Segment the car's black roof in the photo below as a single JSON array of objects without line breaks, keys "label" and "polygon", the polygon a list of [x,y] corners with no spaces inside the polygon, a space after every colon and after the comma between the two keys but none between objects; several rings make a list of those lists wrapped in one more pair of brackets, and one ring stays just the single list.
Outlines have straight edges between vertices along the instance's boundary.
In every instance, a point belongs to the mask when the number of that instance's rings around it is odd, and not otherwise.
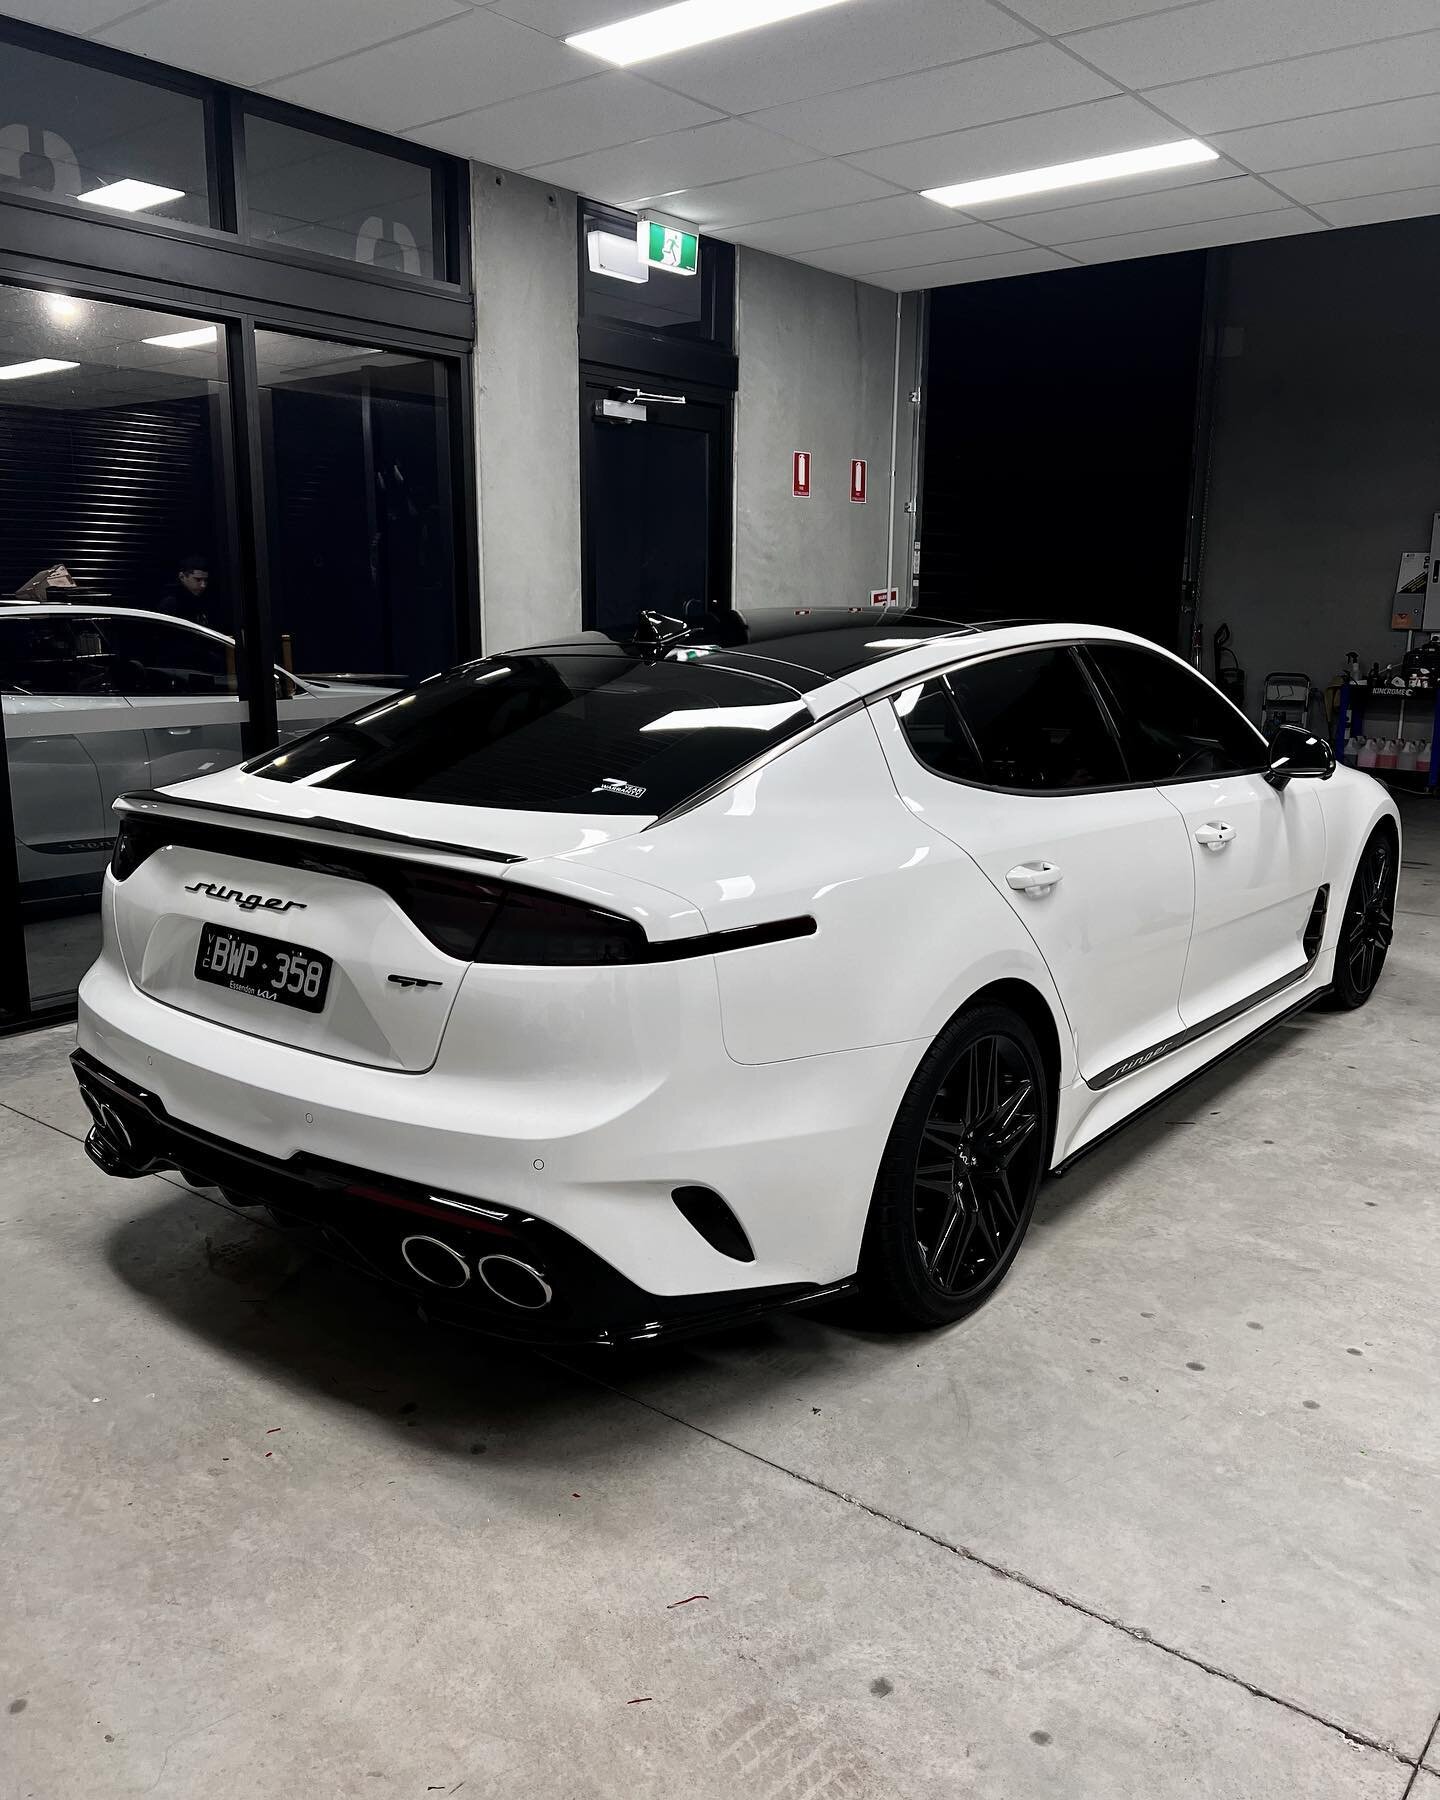
[{"label": "car's black roof", "polygon": [[[801,691],[811,690],[932,638],[970,636],[1015,620],[969,623],[932,617],[916,612],[841,608],[775,609],[748,615],[729,613],[693,626],[662,648],[647,646],[648,653],[685,660],[686,652],[715,666],[771,676]],[[635,657],[636,644],[592,634],[535,647],[538,654],[593,654]]]}]

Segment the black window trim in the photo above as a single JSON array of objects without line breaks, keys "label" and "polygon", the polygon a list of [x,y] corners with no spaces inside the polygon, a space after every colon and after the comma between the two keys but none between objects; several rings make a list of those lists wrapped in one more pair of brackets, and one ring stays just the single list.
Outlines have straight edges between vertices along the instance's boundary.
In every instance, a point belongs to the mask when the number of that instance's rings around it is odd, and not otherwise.
[{"label": "black window trim", "polygon": [[[249,256],[408,292],[431,292],[471,299],[473,291],[470,244],[468,165],[440,151],[196,75],[103,44],[0,16],[0,48],[8,43],[199,100],[204,106],[207,173],[212,209],[222,223],[206,226],[137,215],[90,216],[92,210],[32,196],[6,193],[0,203],[62,218],[89,232],[117,232],[245,252]],[[247,112],[326,138],[427,167],[438,179],[437,204],[444,216],[444,229],[436,233],[436,253],[446,272],[430,277],[416,277],[310,251],[284,249],[250,239],[246,234],[243,117]]]},{"label": "black window trim", "polygon": [[[1131,648],[1145,648],[1117,639],[1087,637],[1059,639],[1011,646],[916,673],[866,698],[865,704],[870,708],[888,703],[910,755],[927,774],[955,785],[989,793],[1034,798],[1070,798],[1095,794],[1152,790],[1264,774],[1269,764],[1263,761],[1250,768],[1231,770],[1219,775],[1200,773],[1163,780],[1129,780],[1063,788],[1037,788],[1006,785],[944,774],[923,761],[911,743],[893,703],[900,694],[943,678],[965,669],[1004,658],[1050,650],[1067,651],[1097,704],[1103,723],[1128,774],[1130,765],[1120,733],[1115,709],[1084,651],[1091,644],[1120,643]],[[973,747],[974,741],[962,709],[951,700]],[[1227,701],[1253,732],[1258,728]]]}]

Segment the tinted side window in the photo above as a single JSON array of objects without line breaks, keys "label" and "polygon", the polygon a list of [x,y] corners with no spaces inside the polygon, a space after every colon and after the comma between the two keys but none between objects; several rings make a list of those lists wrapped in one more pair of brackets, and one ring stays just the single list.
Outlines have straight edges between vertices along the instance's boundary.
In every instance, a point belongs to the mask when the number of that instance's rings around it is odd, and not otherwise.
[{"label": "tinted side window", "polygon": [[110,650],[115,690],[133,697],[228,694],[235,691],[225,644],[200,633],[151,619],[111,617],[97,622]]},{"label": "tinted side window", "polygon": [[1059,790],[1123,784],[1128,776],[1118,747],[1091,688],[1073,654],[1068,649],[1049,649],[1001,656],[954,671],[948,679],[962,717],[982,759],[984,782],[999,787],[1035,790]]},{"label": "tinted side window", "polygon": [[1096,643],[1085,649],[1112,696],[1133,780],[1158,782],[1264,768],[1268,761],[1263,737],[1196,673],[1159,655],[1129,645]]},{"label": "tinted side window", "polygon": [[946,778],[973,781],[982,780],[982,770],[974,745],[957,711],[944,678],[937,678],[903,691],[894,700],[895,713],[916,757],[927,767]]},{"label": "tinted side window", "polygon": [[27,618],[0,619],[0,687],[12,694],[59,696],[107,695],[115,693],[108,658],[89,621],[62,616],[39,615]]}]

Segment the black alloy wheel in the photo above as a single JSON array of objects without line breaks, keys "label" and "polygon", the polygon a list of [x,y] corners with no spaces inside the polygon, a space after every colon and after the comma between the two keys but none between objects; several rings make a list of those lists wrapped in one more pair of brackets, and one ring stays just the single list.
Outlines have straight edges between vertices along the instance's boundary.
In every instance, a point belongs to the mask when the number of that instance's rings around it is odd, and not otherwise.
[{"label": "black alloy wheel", "polygon": [[1020,1017],[1001,1007],[980,1007],[959,1015],[943,1033],[917,1072],[900,1108],[876,1186],[861,1264],[867,1291],[893,1323],[931,1328],[966,1316],[995,1290],[1018,1252],[1033,1212],[1048,1145],[1050,1097],[1043,1063],[1032,1033]]},{"label": "black alloy wheel", "polygon": [[1332,994],[1333,1002],[1343,1010],[1352,1010],[1366,1004],[1378,983],[1394,933],[1394,914],[1398,877],[1398,848],[1393,835],[1383,827],[1375,831],[1364,849],[1347,902],[1337,949]]}]

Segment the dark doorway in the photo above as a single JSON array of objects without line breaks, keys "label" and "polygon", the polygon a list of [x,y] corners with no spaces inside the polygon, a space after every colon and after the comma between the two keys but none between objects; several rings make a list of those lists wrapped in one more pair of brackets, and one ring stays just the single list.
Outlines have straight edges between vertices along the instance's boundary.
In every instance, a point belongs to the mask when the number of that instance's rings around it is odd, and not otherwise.
[{"label": "dark doorway", "polygon": [[1178,640],[1205,275],[1203,252],[950,288],[931,295],[920,604],[927,613],[966,618],[1021,616],[1060,617],[1130,629],[1172,649]]},{"label": "dark doorway", "polygon": [[730,606],[731,524],[731,398],[661,379],[593,371],[581,373],[585,625],[617,636],[629,634],[644,609],[680,617]]}]

